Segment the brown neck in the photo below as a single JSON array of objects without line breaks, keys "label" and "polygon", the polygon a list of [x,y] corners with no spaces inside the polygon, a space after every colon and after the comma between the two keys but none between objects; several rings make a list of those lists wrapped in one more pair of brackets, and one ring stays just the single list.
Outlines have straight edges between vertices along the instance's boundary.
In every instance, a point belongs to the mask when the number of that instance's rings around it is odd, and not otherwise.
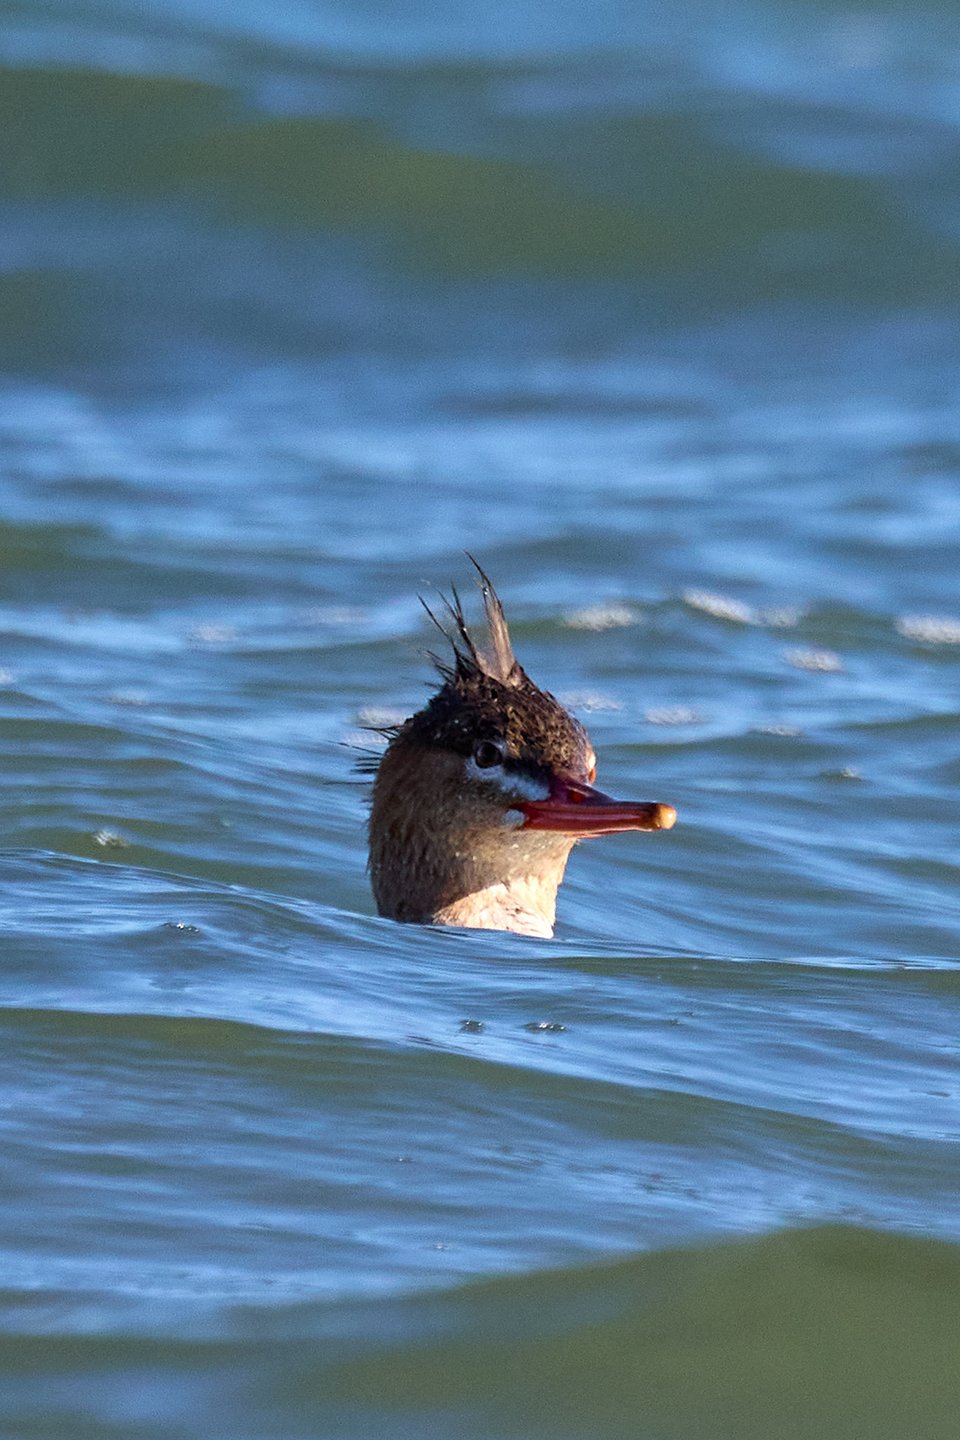
[{"label": "brown neck", "polygon": [[504,801],[481,787],[465,794],[463,759],[455,754],[415,747],[401,739],[394,740],[383,757],[375,783],[369,830],[371,880],[379,914],[396,920],[511,931],[545,937],[552,936],[557,892],[574,839],[559,834],[523,833],[504,825]]}]

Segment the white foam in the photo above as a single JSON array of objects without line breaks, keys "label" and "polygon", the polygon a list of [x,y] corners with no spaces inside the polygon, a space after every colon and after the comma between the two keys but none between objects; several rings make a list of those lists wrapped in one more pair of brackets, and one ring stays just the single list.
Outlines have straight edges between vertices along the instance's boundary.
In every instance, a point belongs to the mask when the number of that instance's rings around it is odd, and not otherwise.
[{"label": "white foam", "polygon": [[960,644],[960,620],[954,617],[929,615],[905,615],[896,620],[896,629],[900,635],[910,640],[924,643],[956,645]]},{"label": "white foam", "polygon": [[607,603],[587,607],[565,614],[563,623],[570,628],[597,632],[609,629],[625,627],[635,623],[637,617],[634,611],[625,605],[616,603]]},{"label": "white foam", "polygon": [[702,723],[703,717],[700,712],[691,707],[683,706],[664,707],[651,707],[645,711],[645,718],[648,723],[663,726],[680,726]]},{"label": "white foam", "polygon": [[795,649],[784,652],[784,658],[792,665],[797,668],[813,672],[830,673],[837,673],[843,671],[843,663],[840,657],[836,652],[826,649]]},{"label": "white foam", "polygon": [[683,592],[683,601],[689,607],[703,612],[713,617],[741,624],[750,625],[757,623],[757,616],[752,607],[736,599],[719,593],[698,589],[688,589]]},{"label": "white foam", "polygon": [[557,698],[567,709],[589,713],[599,711],[619,711],[624,708],[623,702],[616,698],[599,691],[583,690],[562,691],[557,694]]}]

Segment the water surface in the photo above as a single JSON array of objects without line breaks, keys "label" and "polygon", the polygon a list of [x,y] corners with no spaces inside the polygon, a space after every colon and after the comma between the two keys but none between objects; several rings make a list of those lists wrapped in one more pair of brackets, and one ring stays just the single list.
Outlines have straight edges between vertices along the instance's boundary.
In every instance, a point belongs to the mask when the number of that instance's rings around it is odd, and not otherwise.
[{"label": "water surface", "polygon": [[[960,958],[958,483],[955,12],[751,6],[665,18],[642,7],[320,5],[30,4],[7,7],[0,32],[0,664],[3,1190],[0,1200],[0,1432],[11,1437],[571,1437],[953,1440],[957,1409]],[[422,704],[435,641],[416,597],[457,582],[477,615],[464,548],[477,553],[501,590],[522,664],[588,724],[608,791],[677,805],[675,831],[592,840],[573,854],[554,941],[401,927],[375,917],[365,874],[366,786],[353,764],[376,726]]]}]

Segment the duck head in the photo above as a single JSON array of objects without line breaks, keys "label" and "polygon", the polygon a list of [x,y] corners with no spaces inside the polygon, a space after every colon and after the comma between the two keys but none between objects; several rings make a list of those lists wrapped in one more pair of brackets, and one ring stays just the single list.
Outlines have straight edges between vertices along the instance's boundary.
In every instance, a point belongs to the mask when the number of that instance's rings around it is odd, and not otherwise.
[{"label": "duck head", "polygon": [[571,849],[580,839],[623,831],[671,829],[677,816],[672,806],[655,802],[616,801],[595,788],[596,756],[584,727],[558,700],[531,680],[515,658],[502,605],[489,579],[474,561],[480,580],[490,644],[481,650],[470,635],[457,592],[447,604],[450,624],[446,627],[424,606],[453,647],[451,660],[434,657],[443,682],[425,707],[392,731],[376,774],[369,828],[370,874],[378,912],[395,920],[511,931],[547,937],[553,934],[556,897]]}]

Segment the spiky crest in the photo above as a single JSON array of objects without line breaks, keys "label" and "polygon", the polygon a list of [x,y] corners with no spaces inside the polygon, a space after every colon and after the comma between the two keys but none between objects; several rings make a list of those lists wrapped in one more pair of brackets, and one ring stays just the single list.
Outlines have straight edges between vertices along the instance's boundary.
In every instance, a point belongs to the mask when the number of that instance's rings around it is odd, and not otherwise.
[{"label": "spiky crest", "polygon": [[483,656],[485,673],[507,685],[518,685],[522,677],[522,671],[515,657],[502,604],[490,579],[473,556],[465,552],[478,574],[492,650],[492,655]]},{"label": "spiky crest", "polygon": [[523,673],[515,657],[502,604],[491,581],[473,556],[466,552],[479,577],[491,649],[483,650],[477,646],[468,629],[461,599],[455,586],[451,584],[451,599],[441,593],[440,598],[452,622],[452,631],[437,616],[422,596],[418,597],[427,615],[452,646],[455,663],[452,667],[430,655],[444,679],[467,679],[483,675],[505,685],[514,686],[521,683]]}]

